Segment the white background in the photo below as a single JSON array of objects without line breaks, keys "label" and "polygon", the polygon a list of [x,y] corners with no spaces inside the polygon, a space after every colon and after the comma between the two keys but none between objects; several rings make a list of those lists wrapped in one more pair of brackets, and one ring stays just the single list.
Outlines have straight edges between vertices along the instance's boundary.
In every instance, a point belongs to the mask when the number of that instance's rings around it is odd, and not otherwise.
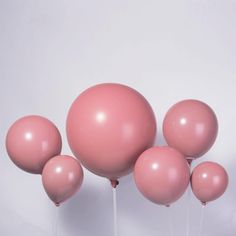
[{"label": "white background", "polygon": [[[205,210],[205,218],[202,236],[231,236],[236,235],[236,120],[236,0],[162,0],[148,1],[132,0],[39,0],[0,0],[0,138],[0,236],[7,236],[53,236],[52,227],[56,212],[54,205],[50,202],[43,190],[40,176],[25,173],[12,164],[5,151],[5,136],[8,128],[15,120],[24,115],[37,114],[49,117],[59,128],[63,137],[63,154],[71,154],[67,142],[65,132],[65,120],[70,105],[79,93],[88,87],[101,82],[116,82],[128,85],[138,90],[148,99],[154,110],[158,121],[158,144],[164,144],[161,128],[163,117],[170,106],[180,100],[187,98],[195,98],[205,101],[214,109],[218,117],[220,129],[215,145],[208,153],[194,164],[207,160],[215,161],[223,165],[229,173],[230,183],[227,191],[223,197],[209,204]],[[186,220],[186,209],[189,201],[186,194],[169,209],[153,204],[141,196],[136,189],[131,175],[121,179],[118,191],[118,210],[119,236],[158,236],[169,236],[169,214],[173,217],[174,236],[185,236]],[[112,191],[107,180],[86,172],[83,186],[76,196],[59,208],[59,236],[65,236],[112,236]],[[191,200],[190,235],[195,236],[198,231],[201,206],[192,194]]]}]

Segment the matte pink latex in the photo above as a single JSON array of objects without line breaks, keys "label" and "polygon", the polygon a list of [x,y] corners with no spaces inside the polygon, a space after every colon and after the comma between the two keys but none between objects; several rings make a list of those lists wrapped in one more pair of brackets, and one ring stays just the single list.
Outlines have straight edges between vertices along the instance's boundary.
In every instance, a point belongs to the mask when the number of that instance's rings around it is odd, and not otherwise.
[{"label": "matte pink latex", "polygon": [[12,125],[8,131],[6,139],[6,146],[8,154],[13,162],[20,168],[28,172],[36,174],[41,174],[44,166],[47,161],[54,156],[60,154],[62,145],[61,137],[59,132],[55,125],[50,121],[44,117],[32,115],[24,117],[18,120]]},{"label": "matte pink latex", "polygon": [[173,147],[180,151],[184,156],[192,158],[196,158],[201,156],[209,150],[213,144],[216,138],[218,129],[218,125],[216,116],[212,109],[206,104],[200,101],[194,100],[185,100],[176,104],[170,108],[165,117],[163,125],[163,130],[164,136],[169,146]]},{"label": "matte pink latex", "polygon": [[88,89],[78,96],[70,108],[67,119],[67,135],[69,144],[75,156],[80,159],[83,165],[95,174],[114,180],[131,172],[136,160],[141,153],[152,145],[154,141],[156,132],[156,121],[151,107],[145,98],[139,93],[133,89],[120,84],[100,84]]},{"label": "matte pink latex", "polygon": [[152,147],[141,154],[137,161],[135,165],[134,172],[134,176],[136,185],[141,193],[152,202],[163,205],[169,205],[179,199],[184,193],[189,183],[190,177],[190,173],[189,166],[186,160],[183,155],[176,150],[170,147]]},{"label": "matte pink latex", "polygon": [[42,179],[43,185],[47,194],[52,201],[58,206],[69,198],[75,194],[80,187],[82,183],[83,179],[83,172],[82,168],[80,164],[77,160],[69,156],[61,155],[53,158],[47,162],[43,170]]},{"label": "matte pink latex", "polygon": [[220,197],[225,191],[227,187],[228,183],[228,177],[227,173],[224,168],[220,165],[216,163],[212,162],[204,162],[195,167],[194,169],[191,178],[191,184],[194,195],[204,204],[205,204],[210,201],[212,201]]}]

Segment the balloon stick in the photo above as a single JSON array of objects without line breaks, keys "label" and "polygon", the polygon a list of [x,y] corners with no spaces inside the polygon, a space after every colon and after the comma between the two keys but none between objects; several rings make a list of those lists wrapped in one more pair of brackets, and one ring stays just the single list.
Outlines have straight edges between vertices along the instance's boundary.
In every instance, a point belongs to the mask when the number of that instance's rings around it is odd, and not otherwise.
[{"label": "balloon stick", "polygon": [[191,198],[191,188],[192,187],[188,186],[187,195],[188,200],[186,212],[186,236],[189,236],[190,230],[190,214]]},{"label": "balloon stick", "polygon": [[[186,236],[189,236],[190,230],[190,214],[191,198],[191,187],[189,184],[187,191],[187,196],[188,200],[186,214]],[[187,161],[189,165],[190,171],[191,172],[192,163],[193,159],[191,158],[187,158]]]},{"label": "balloon stick", "polygon": [[168,206],[168,210],[169,222],[169,234],[170,236],[174,236],[173,225],[173,217],[172,213],[171,208],[172,207]]},{"label": "balloon stick", "polygon": [[117,219],[117,197],[116,188],[114,187],[112,188],[113,192],[113,225],[114,229],[113,227],[114,232],[114,236],[117,236],[118,234]]},{"label": "balloon stick", "polygon": [[55,215],[53,225],[53,234],[54,236],[58,236],[58,221],[59,211],[59,207],[56,207],[55,211]]},{"label": "balloon stick", "polygon": [[205,206],[206,205],[202,204],[201,211],[200,220],[199,227],[199,231],[198,236],[201,236],[202,234],[203,229],[204,217],[205,213],[204,215],[205,211]]}]

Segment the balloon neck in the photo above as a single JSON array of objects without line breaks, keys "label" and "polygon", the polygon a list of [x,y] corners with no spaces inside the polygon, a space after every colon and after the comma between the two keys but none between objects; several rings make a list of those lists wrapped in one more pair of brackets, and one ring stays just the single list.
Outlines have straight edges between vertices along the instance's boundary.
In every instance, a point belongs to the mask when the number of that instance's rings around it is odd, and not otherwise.
[{"label": "balloon neck", "polygon": [[170,204],[165,205],[168,209],[170,206]]},{"label": "balloon neck", "polygon": [[190,167],[191,167],[193,160],[193,158],[189,157],[186,158],[186,159]]},{"label": "balloon neck", "polygon": [[58,207],[60,206],[60,203],[56,202],[55,201],[55,206]]},{"label": "balloon neck", "polygon": [[207,202],[201,202],[202,206],[206,206]]},{"label": "balloon neck", "polygon": [[116,188],[119,183],[119,181],[117,180],[110,179],[111,186],[114,188]]}]

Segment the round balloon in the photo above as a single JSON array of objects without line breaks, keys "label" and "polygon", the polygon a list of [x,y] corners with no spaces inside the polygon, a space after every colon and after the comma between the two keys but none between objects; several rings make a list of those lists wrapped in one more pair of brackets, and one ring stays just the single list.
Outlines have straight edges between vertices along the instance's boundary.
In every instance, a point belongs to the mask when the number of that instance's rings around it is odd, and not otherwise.
[{"label": "round balloon", "polygon": [[67,119],[67,135],[69,144],[75,156],[80,159],[83,165],[95,174],[114,180],[131,172],[138,156],[146,149],[153,145],[156,132],[156,123],[154,114],[151,107],[145,98],[139,93],[133,89],[124,85],[108,83],[97,85],[88,89],[81,94],[77,98],[73,103],[69,111]]},{"label": "round balloon", "polygon": [[218,129],[218,124],[216,116],[213,110],[206,104],[200,101],[194,100],[185,100],[176,104],[170,108],[166,115],[164,119],[163,126],[163,130],[164,136],[169,146],[173,147],[180,151],[182,154],[188,158],[196,158],[201,156],[209,150],[212,146],[215,141],[217,135]]},{"label": "round balloon", "polygon": [[228,177],[227,173],[224,168],[220,165],[216,163],[212,162],[204,162],[195,167],[194,169],[191,178],[191,184],[194,195],[204,204],[205,204],[218,198],[224,193],[227,187],[228,183]]},{"label": "round balloon", "polygon": [[141,154],[137,161],[135,165],[134,172],[134,176],[136,185],[139,190],[146,198],[155,203],[163,205],[169,205],[179,199],[184,193],[189,183],[190,177],[190,173],[189,166],[186,160],[182,154],[176,150],[170,147],[152,147]]},{"label": "round balloon", "polygon": [[18,120],[12,125],[8,131],[6,138],[6,147],[8,154],[13,162],[21,169],[31,173],[37,174],[41,174],[44,166],[49,159],[56,155],[60,154],[62,145],[62,142],[60,134],[57,128],[52,122],[45,118],[40,116],[33,115],[31,116],[26,116]]},{"label": "round balloon", "polygon": [[52,201],[58,206],[65,201],[75,194],[80,187],[82,183],[83,179],[83,172],[82,168],[80,164],[77,160],[72,157],[64,155],[60,155],[52,158],[46,164],[43,170],[42,179],[43,185],[47,194]]}]

